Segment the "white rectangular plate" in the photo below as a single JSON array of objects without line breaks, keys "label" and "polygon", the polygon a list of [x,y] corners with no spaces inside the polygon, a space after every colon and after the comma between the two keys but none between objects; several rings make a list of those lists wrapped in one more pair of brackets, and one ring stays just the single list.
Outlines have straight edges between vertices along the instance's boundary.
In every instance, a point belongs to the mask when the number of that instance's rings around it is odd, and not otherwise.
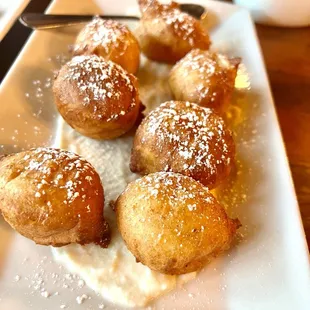
[{"label": "white rectangular plate", "polygon": [[[310,279],[308,253],[295,194],[264,66],[253,24],[247,12],[235,6],[218,2],[200,0],[191,2],[204,4],[217,19],[216,25],[212,32],[213,48],[229,54],[241,57],[251,85],[250,90],[236,90],[231,111],[236,124],[235,129],[238,154],[242,166],[236,184],[241,186],[244,193],[243,197],[227,196],[230,214],[237,215],[243,225],[239,242],[231,251],[208,266],[191,282],[182,289],[164,296],[152,307],[170,309],[228,309],[239,310],[310,309]],[[12,152],[35,146],[54,144],[58,117],[51,94],[51,71],[59,68],[60,63],[69,58],[68,45],[73,43],[78,28],[73,27],[59,30],[36,31],[31,37],[0,87],[0,140],[2,153]],[[20,310],[33,309],[58,309],[62,306],[66,309],[97,309],[106,302],[85,286],[80,288],[76,277],[67,274],[66,270],[54,262],[49,247],[38,246],[14,232],[4,221],[0,219],[0,309]],[[49,8],[48,13],[139,14],[135,1],[95,0],[55,0]],[[90,298],[81,305],[77,304],[76,297],[86,293]],[[114,309],[112,305],[105,309]]]}]

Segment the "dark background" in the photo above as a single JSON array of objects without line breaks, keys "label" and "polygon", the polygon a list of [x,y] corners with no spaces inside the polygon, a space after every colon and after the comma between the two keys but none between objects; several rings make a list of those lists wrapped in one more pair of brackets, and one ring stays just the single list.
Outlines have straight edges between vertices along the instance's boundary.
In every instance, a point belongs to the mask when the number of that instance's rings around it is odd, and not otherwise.
[{"label": "dark background", "polygon": [[[25,43],[28,38],[32,32],[31,29],[24,26],[17,20],[9,31],[0,43],[0,83],[1,83],[7,72]],[[52,0],[32,0],[25,9],[24,12],[44,12],[47,7]],[[8,0],[1,0],[4,1],[10,1]]]}]

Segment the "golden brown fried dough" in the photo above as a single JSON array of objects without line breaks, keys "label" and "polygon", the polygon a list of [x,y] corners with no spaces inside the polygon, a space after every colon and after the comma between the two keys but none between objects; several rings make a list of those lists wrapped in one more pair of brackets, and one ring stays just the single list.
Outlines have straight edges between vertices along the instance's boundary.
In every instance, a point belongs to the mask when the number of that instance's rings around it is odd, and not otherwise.
[{"label": "golden brown fried dough", "polygon": [[174,63],[186,55],[191,49],[196,48],[204,50],[209,49],[210,43],[209,36],[204,30],[199,20],[179,10],[179,6],[175,1],[168,4],[161,4],[155,0],[138,0],[142,16],[137,31],[138,40],[142,51],[149,59],[161,62],[170,63]]},{"label": "golden brown fried dough", "polygon": [[112,139],[120,136],[132,128],[135,122],[139,113],[140,103],[137,86],[137,80],[133,75],[129,74],[120,66],[110,61],[106,61],[102,58],[95,55],[88,56],[77,56],[62,67],[54,83],[53,89],[55,100],[58,110],[66,122],[72,127],[82,134],[89,137],[99,139]]},{"label": "golden brown fried dough", "polygon": [[89,55],[94,54],[117,63],[130,73],[135,73],[138,71],[140,59],[140,48],[137,40],[128,28],[128,27],[116,21],[110,20],[104,20],[96,16],[92,21],[85,26],[78,35],[75,44],[73,51],[74,55]]},{"label": "golden brown fried dough", "polygon": [[193,102],[203,106],[212,108],[219,112],[223,112],[230,101],[232,93],[234,89],[235,80],[238,66],[240,62],[240,58],[236,58],[230,59],[224,55],[196,49],[190,52],[172,68],[169,79],[169,83],[176,100],[181,100]]},{"label": "golden brown fried dough", "polygon": [[76,154],[62,150],[49,148],[38,148],[4,157],[0,161],[0,210],[5,219],[16,231],[39,244],[46,245],[61,246],[71,243],[84,244],[94,242],[104,247],[108,246],[110,238],[109,227],[103,216],[104,198],[103,188],[99,176],[89,163]]},{"label": "golden brown fried dough", "polygon": [[187,102],[170,101],[160,105],[160,106],[148,114],[136,131],[131,157],[131,161],[130,165],[131,171],[142,174],[146,174],[159,171],[171,171],[180,173],[191,177],[200,182],[209,188],[214,188],[228,176],[233,165],[235,151],[235,147],[231,132],[227,128],[223,119],[212,110],[208,108],[201,107],[196,104]]},{"label": "golden brown fried dough", "polygon": [[116,207],[117,223],[122,236],[128,248],[139,261],[154,270],[168,274],[183,274],[200,269],[213,258],[229,248],[237,229],[240,225],[240,221],[230,219],[226,214],[224,209],[203,185],[191,178],[178,174],[166,172],[158,172],[144,177],[129,184],[126,189],[117,200]]}]

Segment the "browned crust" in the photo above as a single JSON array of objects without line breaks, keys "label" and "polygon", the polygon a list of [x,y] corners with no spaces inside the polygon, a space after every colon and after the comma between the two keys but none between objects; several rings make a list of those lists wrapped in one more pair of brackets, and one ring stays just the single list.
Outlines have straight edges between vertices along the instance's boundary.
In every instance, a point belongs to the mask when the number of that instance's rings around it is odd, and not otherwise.
[{"label": "browned crust", "polygon": [[[128,28],[128,27],[116,21],[108,20],[104,20],[96,17],[79,32],[73,50],[73,55],[89,55],[94,54],[102,57],[107,60],[113,61],[121,66],[130,73],[134,74],[138,71],[140,62],[140,48],[137,40]],[[101,40],[97,39],[101,37]]]},{"label": "browned crust", "polygon": [[[229,218],[224,209],[208,191],[202,185],[191,178],[176,174],[162,172],[151,174],[129,184],[125,191],[121,194],[116,203],[116,211],[118,227],[127,246],[138,261],[157,271],[168,274],[181,274],[195,271],[200,269],[215,257],[230,248],[240,222]],[[158,181],[158,175],[162,175],[162,181]],[[180,179],[176,183],[175,178]]]},{"label": "browned crust", "polygon": [[[104,87],[112,83],[118,89],[111,92],[112,96],[94,100],[91,91],[87,92],[80,91],[79,86],[80,81],[67,78],[70,62],[62,67],[54,83],[53,89],[55,102],[59,112],[67,123],[77,131],[86,136],[97,139],[113,139],[122,135],[131,129],[135,123],[139,113],[140,103],[137,79],[132,75],[125,72],[121,67],[114,65],[110,62],[106,62],[102,59],[101,61],[107,63],[106,67],[113,67],[115,72],[122,72],[130,81],[128,86],[125,82],[121,74],[119,78],[109,76],[102,82],[98,83],[98,87]],[[91,72],[84,76],[85,83],[94,77],[95,73]],[[85,96],[89,96],[90,100],[85,104]],[[117,90],[120,96],[114,96]],[[89,56],[91,57],[98,58],[97,56]],[[108,93],[109,88],[105,89]]]},{"label": "browned crust", "polygon": [[[172,124],[172,120],[162,114],[162,112],[173,104],[176,105],[175,111],[178,116],[185,115],[186,111],[190,111],[194,105],[197,110],[199,116],[199,111],[205,109],[192,104],[188,106],[185,102],[180,102],[172,101],[163,104],[148,115],[137,129],[134,139],[130,163],[130,168],[132,172],[139,173],[143,175],[159,171],[171,171],[183,174],[191,177],[208,187],[213,188],[217,186],[227,178],[230,173],[233,166],[235,153],[235,146],[232,135],[221,117],[215,113],[211,112],[206,130],[216,133],[210,139],[210,149],[204,154],[212,157],[209,165],[200,164],[196,161],[198,152],[202,153],[197,136],[197,127],[193,121],[193,128],[185,128],[176,122],[175,127],[165,132],[165,124]],[[183,142],[176,142],[169,139],[171,135],[179,136],[180,141],[186,140],[188,147],[193,147],[193,153],[190,157],[185,158],[181,155],[180,146]],[[151,118],[164,120],[155,131],[151,130],[152,122]],[[216,129],[218,125],[222,126],[222,130],[221,139],[217,136]],[[222,160],[224,144],[226,149],[226,157],[227,161]],[[215,144],[220,142],[223,146]]]},{"label": "browned crust", "polygon": [[[139,42],[142,52],[150,59],[156,61],[170,63],[174,63],[186,55],[191,49],[196,48],[204,50],[208,50],[210,46],[210,40],[208,35],[204,30],[199,20],[197,20],[189,15],[181,12],[177,3],[173,2],[166,4],[161,4],[157,1],[139,1],[140,8],[142,15],[137,32]],[[182,14],[182,17],[176,18]]]},{"label": "browned crust", "polygon": [[[169,76],[169,84],[175,99],[194,102],[202,106],[211,108],[220,113],[224,112],[230,103],[232,94],[234,89],[235,80],[238,68],[242,58],[229,58],[224,55],[195,49],[190,52],[173,67]],[[227,61],[227,66],[224,67],[219,61],[218,54]]]},{"label": "browned crust", "polygon": [[109,227],[103,216],[104,198],[103,188],[99,176],[91,165],[77,155],[56,149],[40,148],[11,155],[0,162],[0,209],[5,219],[17,232],[39,244],[46,245],[61,246],[71,243],[84,244],[94,242],[106,247],[110,239]]}]

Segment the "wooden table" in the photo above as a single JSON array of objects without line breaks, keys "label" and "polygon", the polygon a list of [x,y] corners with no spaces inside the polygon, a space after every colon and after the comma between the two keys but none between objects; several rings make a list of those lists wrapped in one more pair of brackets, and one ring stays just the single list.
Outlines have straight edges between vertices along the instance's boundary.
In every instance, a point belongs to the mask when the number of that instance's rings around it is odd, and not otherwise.
[{"label": "wooden table", "polygon": [[309,248],[310,248],[310,28],[291,29],[257,25],[257,31],[264,56],[272,90],[280,124],[284,139],[292,173],[300,208]]}]

